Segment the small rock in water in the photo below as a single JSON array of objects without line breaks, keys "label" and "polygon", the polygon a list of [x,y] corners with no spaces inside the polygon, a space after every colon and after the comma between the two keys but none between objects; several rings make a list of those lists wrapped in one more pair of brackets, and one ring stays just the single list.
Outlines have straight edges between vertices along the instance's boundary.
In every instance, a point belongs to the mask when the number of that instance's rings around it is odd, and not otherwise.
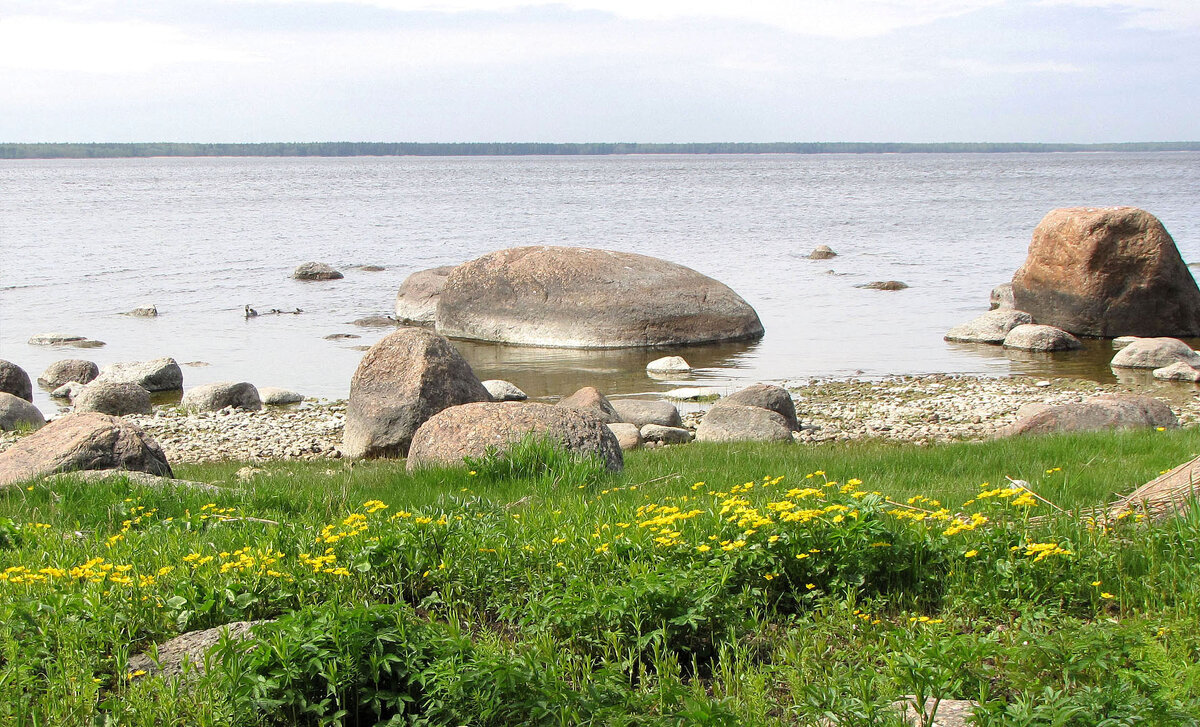
[{"label": "small rock in water", "polygon": [[665,398],[674,400],[685,401],[710,400],[719,398],[721,394],[721,390],[713,387],[681,387],[669,391],[664,394]]},{"label": "small rock in water", "polygon": [[515,385],[510,382],[503,380],[486,380],[481,382],[491,396],[493,401],[523,401],[528,399],[528,395]]},{"label": "small rock in water", "polygon": [[359,269],[366,272],[378,272],[385,271],[387,268],[377,265],[370,264],[366,265],[359,266]]},{"label": "small rock in water", "polygon": [[646,370],[650,373],[683,373],[690,372],[692,368],[685,359],[679,356],[667,356],[655,360],[646,365]]},{"label": "small rock in water", "polygon": [[77,335],[57,333],[48,333],[35,335],[28,340],[29,345],[48,346],[68,346],[80,348],[93,348],[105,346],[104,342]]},{"label": "small rock in water", "polygon": [[1152,370],[1152,374],[1156,379],[1174,381],[1200,382],[1200,370],[1186,363],[1181,362],[1177,362],[1168,366]]},{"label": "small rock in water", "polygon": [[361,318],[353,321],[353,325],[367,327],[389,327],[398,325],[399,323],[394,317],[383,315],[377,315]]},{"label": "small rock in water", "polygon": [[1115,350],[1120,350],[1135,342],[1140,337],[1132,336],[1120,336],[1112,340],[1112,348]]},{"label": "small rock in water", "polygon": [[808,256],[809,259],[818,260],[823,260],[830,259],[837,256],[837,253],[834,251],[827,245],[822,244],[817,246]]},{"label": "small rock in water", "polygon": [[334,334],[330,334],[323,337],[326,340],[336,340],[353,339],[357,339],[361,338],[361,336],[354,334],[336,333]]},{"label": "small rock in water", "polygon": [[155,305],[150,305],[148,306],[138,307],[126,313],[125,315],[137,317],[157,317],[159,314]]},{"label": "small rock in water", "polygon": [[77,359],[67,359],[54,362],[48,366],[38,378],[38,384],[46,388],[56,389],[70,382],[88,383],[96,378],[99,374],[99,369],[95,363],[90,361]]},{"label": "small rock in water", "polygon": [[191,367],[207,367],[211,365],[207,362],[201,361],[193,361],[189,362],[185,362],[183,365]]},{"label": "small rock in water", "polygon": [[85,384],[75,381],[71,381],[53,390],[50,395],[53,398],[71,401],[85,388]]},{"label": "small rock in water", "polygon": [[900,281],[893,281],[875,281],[868,283],[854,286],[858,288],[874,290],[893,291],[906,289],[910,286]]},{"label": "small rock in water", "polygon": [[339,271],[327,264],[316,262],[307,262],[297,267],[293,273],[292,278],[299,280],[313,281],[322,280],[332,280],[341,279],[345,276]]}]

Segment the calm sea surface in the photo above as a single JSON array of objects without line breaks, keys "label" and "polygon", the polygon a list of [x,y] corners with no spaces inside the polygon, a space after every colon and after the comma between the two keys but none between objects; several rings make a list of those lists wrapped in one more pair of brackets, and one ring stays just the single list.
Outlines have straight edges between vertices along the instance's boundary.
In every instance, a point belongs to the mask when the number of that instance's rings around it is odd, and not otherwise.
[{"label": "calm sea surface", "polygon": [[[588,383],[612,394],[658,391],[683,383],[731,387],[754,381],[796,381],[814,377],[940,372],[1085,376],[1109,380],[1107,345],[1053,357],[1012,354],[995,347],[945,343],[944,331],[986,310],[991,286],[1009,279],[1024,258],[1032,230],[1045,212],[1060,206],[1128,204],[1145,208],[1162,219],[1188,262],[1200,261],[1200,153],[1134,154],[637,156],[625,157],[65,160],[0,162],[0,354],[36,376],[54,359],[80,357],[103,363],[167,356],[209,367],[184,366],[185,386],[226,379],[293,388],[315,397],[345,397],[361,351],[387,331],[350,325],[361,316],[391,313],[397,286],[414,270],[464,261],[497,248],[532,244],[590,246],[641,253],[681,263],[728,284],[757,309],[767,330],[761,342],[677,350],[699,369],[693,377],[660,382],[647,377],[642,367],[664,351],[584,352],[458,343],[481,378],[509,378],[534,396],[565,395]],[[108,342],[96,350],[28,346],[31,334],[69,332]],[[346,272],[342,281],[304,284],[289,277],[299,262],[326,261]],[[901,280],[911,287],[894,293],[854,287],[875,280]],[[303,308],[303,314],[243,318],[244,304],[260,310]],[[144,320],[120,314],[143,304],[157,304],[161,317]],[[840,253],[830,261],[811,261],[805,256],[820,243]],[[44,391],[36,401],[46,413],[54,411]],[[324,340],[336,333],[360,335],[360,339]],[[384,272],[364,272],[362,265],[383,265]]]}]

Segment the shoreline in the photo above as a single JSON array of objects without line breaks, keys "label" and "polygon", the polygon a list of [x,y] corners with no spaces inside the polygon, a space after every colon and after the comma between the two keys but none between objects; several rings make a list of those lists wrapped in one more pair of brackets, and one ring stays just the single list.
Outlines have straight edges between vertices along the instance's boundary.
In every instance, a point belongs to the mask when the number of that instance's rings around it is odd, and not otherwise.
[{"label": "shoreline", "polygon": [[[1123,383],[1105,384],[1074,378],[1040,379],[1026,376],[1002,377],[950,374],[926,374],[869,379],[830,379],[789,386],[803,429],[795,435],[798,443],[815,445],[868,439],[918,444],[989,439],[1001,427],[1015,421],[1021,408],[1030,404],[1064,404],[1102,393],[1138,393],[1138,387]],[[205,413],[187,413],[177,406],[157,406],[153,414],[126,417],[156,438],[172,464],[224,461],[246,461],[339,459],[346,400],[306,402],[293,407],[269,407],[253,412],[227,410]],[[1154,392],[1169,403],[1184,427],[1200,424],[1200,387],[1181,384]],[[685,426],[694,429],[702,418],[705,409],[684,414]],[[0,435],[0,452],[22,436],[9,432]]]}]

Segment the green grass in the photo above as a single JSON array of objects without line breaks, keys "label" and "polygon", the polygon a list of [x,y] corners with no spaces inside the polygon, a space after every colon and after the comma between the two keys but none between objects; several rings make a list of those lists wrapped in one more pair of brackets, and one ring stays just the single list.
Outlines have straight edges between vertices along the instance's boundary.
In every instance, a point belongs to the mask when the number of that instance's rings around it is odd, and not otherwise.
[{"label": "green grass", "polygon": [[[890,703],[905,693],[980,700],[980,725],[1194,724],[1200,709],[1200,514],[1155,524],[1133,517],[1105,526],[1068,516],[1034,519],[1051,509],[1005,489],[1008,477],[1026,480],[1039,495],[1070,509],[1106,502],[1200,452],[1197,430],[1078,435],[924,447],[865,442],[821,447],[702,444],[630,453],[625,471],[614,476],[531,443],[509,463],[486,457],[465,469],[406,473],[401,462],[271,463],[243,481],[244,463],[179,465],[176,476],[218,484],[220,493],[138,487],[124,484],[33,483],[0,496],[0,724],[651,724],[808,725],[830,717],[842,725],[896,723]],[[184,631],[255,619],[275,619],[250,642],[221,644],[206,675],[186,682],[128,676],[128,657]]]}]

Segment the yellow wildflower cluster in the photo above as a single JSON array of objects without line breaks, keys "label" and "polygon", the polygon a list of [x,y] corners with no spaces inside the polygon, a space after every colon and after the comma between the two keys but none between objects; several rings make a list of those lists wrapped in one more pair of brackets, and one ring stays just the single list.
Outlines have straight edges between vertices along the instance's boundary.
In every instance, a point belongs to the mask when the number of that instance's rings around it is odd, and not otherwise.
[{"label": "yellow wildflower cluster", "polygon": [[1011,547],[1012,552],[1020,552],[1024,555],[1030,558],[1036,563],[1052,556],[1071,556],[1073,552],[1063,548],[1058,543],[1031,543]]},{"label": "yellow wildflower cluster", "polygon": [[240,572],[256,572],[272,577],[282,577],[284,574],[270,567],[285,557],[281,553],[269,547],[262,549],[256,549],[252,551],[249,547],[244,547],[231,553],[222,552],[218,555],[223,561],[219,568],[219,573]]},{"label": "yellow wildflower cluster", "polygon": [[337,566],[337,556],[332,547],[326,549],[323,555],[315,556],[308,553],[301,553],[298,557],[301,563],[311,567],[314,573],[325,573],[340,576],[349,576],[350,572],[345,567]]},{"label": "yellow wildflower cluster", "polygon": [[943,531],[943,535],[948,536],[956,535],[962,532],[967,532],[972,531],[981,525],[985,524],[990,520],[986,517],[978,513],[973,513],[969,519],[959,519],[952,524]]},{"label": "yellow wildflower cluster", "polygon": [[978,500],[994,499],[998,500],[1011,499],[1011,504],[1016,506],[1033,507],[1038,504],[1033,494],[1023,486],[1015,484],[997,488],[991,488],[989,483],[985,482],[981,486],[982,490],[972,499],[965,502],[964,507],[973,504]]}]

